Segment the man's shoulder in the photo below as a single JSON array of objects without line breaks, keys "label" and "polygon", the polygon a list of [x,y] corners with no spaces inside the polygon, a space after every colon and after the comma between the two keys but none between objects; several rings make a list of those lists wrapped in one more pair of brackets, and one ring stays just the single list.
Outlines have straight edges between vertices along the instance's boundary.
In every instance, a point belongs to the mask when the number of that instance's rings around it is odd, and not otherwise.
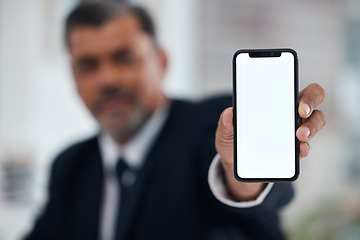
[{"label": "man's shoulder", "polygon": [[177,108],[182,109],[189,109],[199,111],[208,111],[212,112],[216,111],[223,110],[228,107],[232,106],[232,96],[228,94],[227,95],[223,94],[225,95],[218,95],[210,97],[205,98],[197,101],[186,100],[182,100],[176,99],[172,100],[172,104],[176,106]]},{"label": "man's shoulder", "polygon": [[98,136],[93,136],[86,139],[81,140],[70,145],[63,150],[59,155],[60,156],[70,156],[76,154],[81,153],[88,150],[89,149],[94,147],[97,146],[98,142]]},{"label": "man's shoulder", "polygon": [[221,111],[228,107],[231,107],[232,105],[232,96],[230,95],[219,95],[215,96],[207,98],[200,102],[200,107],[205,110],[210,110],[212,111],[217,110],[221,110]]},{"label": "man's shoulder", "polygon": [[228,107],[232,107],[232,99],[231,95],[221,95],[215,96],[198,101],[178,100],[172,100],[172,109],[171,113],[172,119],[178,119],[181,123],[187,125],[185,126],[206,127],[210,126],[212,127],[216,126],[221,113]]},{"label": "man's shoulder", "polygon": [[86,158],[90,155],[95,154],[99,151],[98,148],[98,136],[94,136],[77,142],[70,145],[60,152],[55,159],[54,163],[54,167],[61,168],[70,168],[74,165],[79,163],[78,162],[82,159]]},{"label": "man's shoulder", "polygon": [[219,96],[215,96],[210,98],[205,99],[199,103],[197,108],[196,109],[196,113],[199,119],[205,124],[207,123],[213,125],[214,123],[217,125],[218,120],[222,112],[227,108],[232,106],[232,97],[228,95],[223,95]]}]

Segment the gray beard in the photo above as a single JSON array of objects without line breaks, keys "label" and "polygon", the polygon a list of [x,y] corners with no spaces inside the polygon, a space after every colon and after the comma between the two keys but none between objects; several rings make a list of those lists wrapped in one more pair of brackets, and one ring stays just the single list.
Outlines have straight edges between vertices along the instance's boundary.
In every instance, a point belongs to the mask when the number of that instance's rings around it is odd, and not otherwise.
[{"label": "gray beard", "polygon": [[149,116],[141,109],[137,109],[134,116],[133,116],[132,120],[128,125],[128,126],[122,129],[111,130],[109,133],[117,142],[125,142],[132,138],[146,122]]}]

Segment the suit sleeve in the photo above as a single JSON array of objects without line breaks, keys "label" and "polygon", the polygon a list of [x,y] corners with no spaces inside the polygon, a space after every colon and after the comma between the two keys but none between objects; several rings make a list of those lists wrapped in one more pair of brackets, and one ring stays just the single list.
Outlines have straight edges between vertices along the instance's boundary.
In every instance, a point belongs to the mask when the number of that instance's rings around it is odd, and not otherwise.
[{"label": "suit sleeve", "polygon": [[[292,200],[294,194],[292,185],[288,183],[276,183],[271,186],[268,185],[265,191],[267,190],[259,202],[259,197],[255,202],[242,202],[240,207],[235,205],[227,204],[219,200],[212,192],[208,183],[208,171],[214,155],[210,156],[204,152],[210,152],[209,148],[203,150],[206,157],[203,154],[202,161],[202,175],[200,181],[202,186],[200,191],[203,192],[203,200],[206,207],[205,215],[208,214],[208,217],[212,219],[209,236],[220,236],[216,239],[236,239],[237,236],[245,235],[244,239],[269,240],[279,240],[284,239],[284,235],[280,225],[279,213],[282,208]],[[228,235],[231,231],[234,235],[228,236]]]},{"label": "suit sleeve", "polygon": [[[259,195],[256,199],[248,201],[237,201],[233,199],[227,188],[223,170],[221,165],[219,153],[214,158],[209,168],[208,176],[208,180],[209,186],[213,195],[221,202],[226,205],[234,207],[242,208],[246,208],[258,206],[258,205],[262,204],[272,190],[274,183],[268,183],[267,185]],[[288,197],[291,198],[291,196]]]},{"label": "suit sleeve", "polygon": [[264,198],[260,204],[256,204],[245,208],[234,207],[223,203],[216,198],[209,187],[208,180],[208,173],[211,162],[216,154],[215,145],[215,134],[219,118],[222,111],[229,106],[231,106],[231,98],[221,98],[205,102],[198,111],[199,114],[198,137],[199,146],[196,159],[199,169],[200,192],[202,192],[206,213],[211,221],[209,224],[213,226],[211,231],[216,231],[216,234],[208,233],[211,235],[218,235],[225,238],[229,232],[237,233],[245,235],[245,239],[284,239],[283,233],[280,227],[279,218],[279,212],[282,207],[289,203],[292,198],[294,193],[291,184],[287,183],[278,183],[273,185],[269,192]]}]

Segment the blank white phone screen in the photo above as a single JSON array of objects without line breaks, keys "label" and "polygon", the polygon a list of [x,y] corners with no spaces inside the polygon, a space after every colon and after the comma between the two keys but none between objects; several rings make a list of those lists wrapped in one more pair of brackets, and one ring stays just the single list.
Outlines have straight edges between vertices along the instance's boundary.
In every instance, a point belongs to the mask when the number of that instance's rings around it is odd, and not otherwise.
[{"label": "blank white phone screen", "polygon": [[295,120],[294,87],[295,81],[294,64],[295,58],[293,54],[289,52],[282,52],[280,57],[250,57],[248,53],[241,53],[236,56],[236,102],[237,108],[236,113],[237,135],[237,172],[239,177],[244,178],[290,178],[294,177],[296,169],[295,152]]}]

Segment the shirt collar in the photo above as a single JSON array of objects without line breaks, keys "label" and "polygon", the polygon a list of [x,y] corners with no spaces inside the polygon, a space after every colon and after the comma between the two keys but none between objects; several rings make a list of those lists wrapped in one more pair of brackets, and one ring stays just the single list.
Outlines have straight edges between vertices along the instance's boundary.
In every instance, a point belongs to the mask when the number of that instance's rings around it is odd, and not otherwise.
[{"label": "shirt collar", "polygon": [[128,166],[132,169],[139,169],[143,164],[145,160],[146,155],[154,143],[160,131],[164,125],[167,118],[169,114],[169,102],[163,106],[159,107],[150,117],[142,127],[135,135],[130,141],[123,145],[119,145],[110,135],[106,130],[102,132],[99,138],[99,142],[100,152],[105,170],[110,171],[115,168],[116,163],[119,157],[123,157],[124,160]]}]

